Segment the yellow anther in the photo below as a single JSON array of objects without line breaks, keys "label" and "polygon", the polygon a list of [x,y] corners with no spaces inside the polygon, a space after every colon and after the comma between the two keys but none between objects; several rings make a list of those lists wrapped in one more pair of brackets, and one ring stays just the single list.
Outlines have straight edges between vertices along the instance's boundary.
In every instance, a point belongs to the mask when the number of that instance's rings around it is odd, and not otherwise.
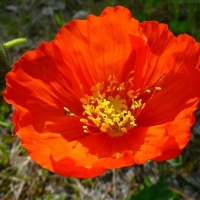
[{"label": "yellow anther", "polygon": [[118,100],[122,97],[120,95],[116,95],[115,98],[115,100]]},{"label": "yellow anther", "polygon": [[90,96],[86,94],[85,95],[85,99],[89,100],[90,98]]},{"label": "yellow anther", "polygon": [[127,129],[124,127],[120,129],[122,130],[121,131],[125,133],[127,133]]},{"label": "yellow anther", "polygon": [[125,88],[124,83],[121,83],[117,89],[117,90],[121,91],[125,90]]},{"label": "yellow anther", "polygon": [[115,91],[116,87],[117,86],[113,86],[112,89],[112,91]]},{"label": "yellow anther", "polygon": [[113,119],[114,122],[119,122],[120,120],[120,118],[118,117],[116,117],[114,118]]},{"label": "yellow anther", "polygon": [[127,93],[127,94],[129,97],[130,98],[134,98],[134,94],[133,96],[134,92],[134,90],[129,90]]},{"label": "yellow anther", "polygon": [[111,127],[110,126],[109,124],[103,123],[102,122],[102,127],[107,128]]},{"label": "yellow anther", "polygon": [[107,101],[113,101],[115,99],[111,96],[110,95],[107,99],[109,100]]},{"label": "yellow anther", "polygon": [[80,100],[83,104],[87,104],[88,102],[85,98],[81,98]]},{"label": "yellow anther", "polygon": [[68,108],[64,107],[64,110],[68,112],[70,112]]},{"label": "yellow anther", "polygon": [[107,129],[104,127],[102,127],[99,129],[103,132],[107,132]]},{"label": "yellow anther", "polygon": [[105,91],[108,92],[106,93],[111,92],[111,87],[109,86],[107,86],[107,90]]},{"label": "yellow anther", "polygon": [[155,87],[156,90],[161,90],[161,87]]},{"label": "yellow anther", "polygon": [[131,85],[133,83],[131,82],[135,79],[132,77],[131,78],[130,77],[128,81]]},{"label": "yellow anther", "polygon": [[146,92],[149,93],[152,91],[149,89],[147,89]]},{"label": "yellow anther", "polygon": [[108,82],[110,82],[112,78],[111,74],[108,79],[107,78]]},{"label": "yellow anther", "polygon": [[117,84],[118,82],[118,81],[115,75],[111,77],[113,77],[113,82]]},{"label": "yellow anther", "polygon": [[70,110],[66,107],[64,107],[64,109],[66,113],[64,113],[68,116],[75,116],[75,114],[71,113]]},{"label": "yellow anther", "polygon": [[133,121],[129,123],[131,124],[130,125],[134,126],[138,126],[135,124],[135,121]]},{"label": "yellow anther", "polygon": [[85,111],[83,112],[89,115],[92,115],[91,112],[87,111]]},{"label": "yellow anther", "polygon": [[86,119],[81,118],[80,121],[81,122],[87,124],[88,124],[88,120]]}]

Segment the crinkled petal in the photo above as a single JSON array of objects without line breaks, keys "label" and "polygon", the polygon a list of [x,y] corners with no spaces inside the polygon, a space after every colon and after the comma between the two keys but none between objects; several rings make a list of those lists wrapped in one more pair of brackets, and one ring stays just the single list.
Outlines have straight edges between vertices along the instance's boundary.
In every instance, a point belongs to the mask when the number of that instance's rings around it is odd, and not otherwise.
[{"label": "crinkled petal", "polygon": [[[157,148],[158,143],[161,143],[161,138],[163,143],[166,141],[162,138],[165,137],[165,129],[162,127],[156,127],[156,129],[153,127],[148,128],[146,127],[139,127],[141,128],[136,128],[131,132],[124,135],[120,137],[111,137],[106,134],[93,135],[80,139],[79,141],[82,145],[88,149],[87,156],[90,157],[95,155],[96,159],[89,163],[93,167],[104,167],[107,169],[111,169],[123,167],[132,165],[136,163],[141,164],[145,163],[146,161],[155,157],[161,155],[160,149]],[[84,158],[86,160],[89,158]]]},{"label": "crinkled petal", "polygon": [[[17,132],[24,127],[24,123],[27,125],[26,118],[21,118],[20,114],[24,112],[30,113],[31,119],[29,122],[32,127],[38,132],[45,132],[48,128],[50,125],[53,131],[52,125],[54,124],[58,129],[54,129],[55,133],[61,131],[61,133],[66,132],[62,126],[59,125],[67,126],[67,117],[65,113],[64,107],[70,107],[71,111],[75,113],[82,114],[82,107],[80,103],[79,99],[82,95],[80,90],[76,90],[76,93],[73,89],[73,86],[78,84],[75,79],[72,83],[61,73],[57,65],[54,55],[54,42],[44,43],[38,47],[35,51],[28,52],[23,55],[14,65],[13,70],[7,74],[6,78],[7,82],[7,87],[3,94],[5,99],[15,107],[15,120],[13,120],[15,125],[15,131]],[[71,76],[70,72],[67,76]]]},{"label": "crinkled petal", "polygon": [[86,20],[74,20],[66,25],[59,31],[55,41],[57,48],[57,57],[61,56],[64,60],[60,58],[60,66],[64,75],[69,72],[62,67],[65,65],[69,66],[72,70],[77,78],[81,80],[85,92],[97,83],[105,81],[110,75],[114,75],[121,81],[122,72],[127,60],[130,56],[132,50],[130,41],[129,34],[142,37],[140,32],[138,31],[139,27],[139,23],[137,20],[133,19],[129,10],[122,7],[118,6],[113,8],[106,8],[99,17],[90,14]]},{"label": "crinkled petal", "polygon": [[166,133],[167,139],[164,144],[160,145],[161,146],[157,148],[160,148],[162,153],[160,156],[154,158],[153,160],[160,161],[168,160],[174,158],[178,156],[189,141],[191,136],[191,130],[190,132],[191,127],[194,123],[194,119],[193,112],[190,111],[198,106],[198,103],[195,104],[194,104],[193,108],[188,108],[179,113],[178,115],[173,122],[167,123],[166,124],[166,129],[167,129]]},{"label": "crinkled petal", "polygon": [[[29,154],[32,159],[41,166],[48,169],[53,172],[57,173],[64,176],[71,176],[81,178],[94,177],[100,175],[105,172],[106,169],[103,167],[92,168],[88,168],[84,165],[77,165],[76,159],[80,158],[85,157],[79,154],[85,154],[84,149],[75,148],[76,142],[68,143],[66,139],[65,139],[58,133],[46,133],[40,134],[35,131],[32,126],[29,125],[25,128],[20,128],[20,131],[15,135],[20,136],[22,144],[28,151]],[[70,130],[70,128],[66,127],[67,134],[73,134],[73,130]],[[28,117],[27,115],[24,117]]]},{"label": "crinkled petal", "polygon": [[[174,120],[178,113],[185,109],[192,108],[190,112],[194,112],[193,105],[200,100],[200,72],[197,67],[200,53],[200,43],[195,42],[193,38],[185,34],[175,38],[168,29],[166,25],[161,25],[155,22],[147,22],[140,24],[143,28],[143,32],[147,38],[150,49],[150,53],[149,64],[146,68],[146,72],[144,78],[146,87],[150,86],[156,82],[156,86],[161,87],[161,91],[156,91],[152,98],[147,102],[145,107],[137,119],[139,125],[153,126],[157,124],[161,124],[172,121]],[[162,76],[165,76],[160,80],[158,79]]]}]

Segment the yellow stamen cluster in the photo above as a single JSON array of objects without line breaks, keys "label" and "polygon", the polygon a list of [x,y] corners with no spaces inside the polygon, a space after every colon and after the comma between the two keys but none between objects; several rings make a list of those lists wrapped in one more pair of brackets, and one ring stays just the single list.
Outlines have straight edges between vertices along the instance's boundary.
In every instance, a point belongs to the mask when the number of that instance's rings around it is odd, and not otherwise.
[{"label": "yellow stamen cluster", "polygon": [[110,75],[106,81],[101,83],[97,83],[96,85],[91,88],[91,96],[85,94],[84,98],[80,98],[84,111],[82,116],[78,116],[70,112],[68,108],[64,107],[65,114],[70,117],[74,116],[80,118],[80,122],[84,124],[83,126],[84,132],[92,134],[100,133],[104,132],[108,133],[112,137],[117,137],[122,135],[128,132],[128,130],[136,126],[136,118],[144,107],[147,102],[154,96],[155,92],[161,90],[161,87],[156,86],[157,82],[161,80],[165,76],[162,76],[152,85],[142,92],[140,88],[137,90],[133,90],[133,71],[131,71],[128,76],[125,82],[119,83],[116,77]]},{"label": "yellow stamen cluster", "polygon": [[82,102],[84,111],[82,115],[86,117],[79,120],[85,124],[83,128],[85,132],[89,132],[88,126],[94,126],[99,128],[101,132],[106,132],[113,137],[116,137],[122,135],[128,131],[128,129],[132,128],[137,125],[135,122],[136,118],[135,118],[139,111],[140,112],[144,105],[141,99],[138,99],[137,95],[138,91],[135,92],[131,90],[133,85],[132,80],[133,82],[133,77],[130,78],[124,83],[119,84],[115,76],[109,76],[106,82],[96,84],[96,85],[91,88],[92,96],[86,95],[85,94],[85,98],[81,98],[80,101]]}]

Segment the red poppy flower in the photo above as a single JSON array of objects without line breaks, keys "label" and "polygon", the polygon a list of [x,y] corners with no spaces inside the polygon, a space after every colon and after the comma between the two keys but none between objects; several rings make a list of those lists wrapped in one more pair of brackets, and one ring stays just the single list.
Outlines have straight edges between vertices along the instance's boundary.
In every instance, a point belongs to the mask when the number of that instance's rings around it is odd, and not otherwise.
[{"label": "red poppy flower", "polygon": [[153,21],[140,23],[132,17],[130,11],[123,7],[106,8],[99,17],[90,14],[86,20],[74,20],[62,27],[53,41],[42,43],[36,50],[26,53],[15,63],[12,71],[7,74],[7,88],[4,92],[5,100],[14,106],[15,110],[13,117],[14,128],[17,136],[20,136],[22,144],[27,150],[32,159],[43,167],[64,176],[85,177],[94,177],[100,175],[107,169],[119,168],[135,164],[142,164],[149,160],[163,161],[167,159],[171,159],[179,155],[190,139],[190,128],[194,121],[193,113],[200,101],[200,72],[199,67],[200,45],[190,36],[185,34],[175,37],[168,29],[167,25]]}]

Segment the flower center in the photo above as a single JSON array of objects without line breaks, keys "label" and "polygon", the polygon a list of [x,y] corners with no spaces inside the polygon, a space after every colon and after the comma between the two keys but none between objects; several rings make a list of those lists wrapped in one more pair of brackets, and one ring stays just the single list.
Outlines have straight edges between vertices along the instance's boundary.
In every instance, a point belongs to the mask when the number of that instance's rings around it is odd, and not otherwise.
[{"label": "flower center", "polygon": [[[95,128],[98,129],[98,133],[106,132],[112,137],[117,137],[122,135],[128,132],[128,130],[136,126],[136,118],[144,107],[145,103],[141,97],[145,93],[150,93],[153,86],[149,87],[145,92],[141,92],[139,88],[136,92],[133,89],[133,71],[131,71],[128,76],[126,81],[122,83],[119,83],[115,76],[110,75],[108,79],[104,82],[98,83],[90,89],[92,94],[91,96],[85,94],[85,97],[80,99],[83,109],[84,109],[82,118],[80,116],[80,121],[84,124],[83,128],[85,133],[94,133],[90,130]],[[65,109],[71,117],[74,114],[70,114],[69,110],[66,107]],[[160,90],[161,88],[154,86],[155,90]]]},{"label": "flower center", "polygon": [[[134,95],[134,91],[132,89],[133,85],[132,80],[133,82],[133,77],[130,78],[124,83],[119,84],[115,76],[110,75],[106,82],[96,84],[96,85],[91,88],[92,96],[85,95],[85,98],[80,98],[84,111],[82,115],[86,117],[79,120],[87,125],[83,127],[85,132],[89,132],[89,125],[93,124],[100,129],[101,132],[107,132],[110,136],[115,137],[120,136],[127,132],[127,131],[135,126],[137,126],[135,121],[138,112],[143,108],[143,104],[141,99],[138,99],[138,95]],[[132,71],[129,75],[133,73]]]}]

